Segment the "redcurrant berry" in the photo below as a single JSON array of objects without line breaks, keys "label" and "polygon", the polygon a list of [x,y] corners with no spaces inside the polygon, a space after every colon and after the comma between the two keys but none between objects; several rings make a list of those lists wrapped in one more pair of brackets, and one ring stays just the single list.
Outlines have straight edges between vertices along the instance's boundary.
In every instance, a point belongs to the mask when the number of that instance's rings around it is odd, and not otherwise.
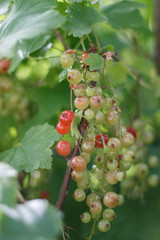
[{"label": "redcurrant berry", "polygon": [[[100,148],[104,148],[103,142],[104,139],[104,143],[107,145],[109,138],[106,134],[102,133],[102,137],[101,134],[98,134],[95,138],[95,143],[96,147]],[[102,139],[103,136],[103,140]]]},{"label": "redcurrant berry", "polygon": [[57,126],[56,127],[58,133],[62,135],[64,135],[68,133],[70,129],[70,126],[69,125],[67,126],[62,123],[63,122],[58,122]]},{"label": "redcurrant berry", "polygon": [[85,159],[84,159],[80,156],[76,156],[72,158],[71,163],[71,168],[76,171],[79,172],[84,170],[85,168],[86,170],[86,163]]},{"label": "redcurrant berry", "polygon": [[65,140],[61,140],[61,142],[60,140],[56,146],[57,153],[62,156],[66,156],[70,154],[71,150],[71,146],[69,142]]},{"label": "redcurrant berry", "polygon": [[3,74],[7,73],[9,68],[10,68],[11,61],[7,59],[3,59],[1,60],[0,61],[0,73]]},{"label": "redcurrant berry", "polygon": [[75,116],[73,112],[68,110],[64,111],[61,113],[59,118],[61,123],[64,125],[70,125]]},{"label": "redcurrant berry", "polygon": [[113,208],[117,206],[119,201],[119,199],[118,195],[114,192],[110,192],[106,193],[103,199],[104,205],[108,207],[109,208]]}]

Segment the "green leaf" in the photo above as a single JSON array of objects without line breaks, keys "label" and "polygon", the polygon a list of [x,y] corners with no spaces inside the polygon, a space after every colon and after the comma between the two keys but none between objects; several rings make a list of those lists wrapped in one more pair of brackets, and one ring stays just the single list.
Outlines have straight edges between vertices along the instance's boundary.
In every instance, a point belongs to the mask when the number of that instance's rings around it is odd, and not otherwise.
[{"label": "green leaf", "polygon": [[[6,19],[2,24],[0,28],[0,59],[6,57],[6,58],[14,59],[18,55],[21,60],[32,51],[34,51],[39,48],[43,45],[46,39],[45,35],[49,33],[51,29],[59,28],[65,21],[64,17],[60,15],[57,11],[53,10],[54,7],[56,7],[56,0],[45,0],[47,1],[39,0],[34,0],[34,5],[32,0],[15,0],[13,7],[9,15]],[[31,39],[35,39],[33,44],[34,46],[30,47]]]},{"label": "green leaf", "polygon": [[83,3],[73,3],[68,9],[67,23],[66,24],[63,28],[64,28],[64,30],[68,31],[70,36],[71,34],[75,37],[79,37],[80,38],[84,36],[82,35],[88,34],[90,33],[92,29],[92,25],[98,22],[107,22],[107,18],[101,15],[101,13],[91,5],[87,5]]},{"label": "green leaf", "polygon": [[76,139],[82,138],[82,136],[78,128],[77,120],[76,117],[75,117],[72,122],[71,125],[71,134],[73,137],[74,135]]},{"label": "green leaf", "polygon": [[19,146],[11,148],[10,150],[5,151],[0,154],[0,161],[3,161],[8,163],[12,166],[19,171],[25,170],[27,172],[32,172],[34,169],[43,168],[49,169],[51,166],[52,156],[51,158],[52,152],[53,151],[49,148],[54,144],[54,142],[59,140],[60,136],[55,129],[51,126],[47,124],[46,124],[38,126],[34,127],[33,127],[27,131]]},{"label": "green leaf", "polygon": [[84,62],[90,66],[90,71],[92,71],[102,68],[103,64],[103,58],[98,54],[90,53],[89,55],[89,59],[88,57]]},{"label": "green leaf", "polygon": [[45,200],[36,199],[36,200],[27,201],[26,203],[17,205],[15,208],[11,208],[5,205],[1,204],[0,209],[3,214],[1,224],[1,230],[0,239],[7,240],[30,240],[28,239],[37,240],[47,240],[56,239],[60,232],[61,224],[60,213]]},{"label": "green leaf", "polygon": [[10,205],[8,206],[13,206],[16,202],[17,196],[18,184],[16,179],[18,174],[17,171],[6,163],[2,162],[0,162],[0,203]]},{"label": "green leaf", "polygon": [[59,82],[61,82],[66,79],[68,72],[68,71],[69,70],[65,69],[60,73],[59,78]]},{"label": "green leaf", "polygon": [[113,27],[118,29],[125,28],[138,28],[145,27],[144,21],[138,9],[144,7],[145,5],[141,3],[129,1],[122,1],[111,5],[107,5],[101,8],[101,9],[104,14],[108,19],[109,24]]}]

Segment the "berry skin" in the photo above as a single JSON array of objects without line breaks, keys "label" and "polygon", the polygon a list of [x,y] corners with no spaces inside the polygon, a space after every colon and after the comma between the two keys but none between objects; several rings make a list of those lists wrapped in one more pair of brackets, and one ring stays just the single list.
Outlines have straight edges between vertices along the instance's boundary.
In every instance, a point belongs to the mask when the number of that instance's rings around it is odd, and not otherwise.
[{"label": "berry skin", "polygon": [[143,163],[140,163],[136,165],[137,171],[138,176],[144,178],[148,173],[148,168],[147,164]]},{"label": "berry skin", "polygon": [[125,147],[131,147],[134,143],[135,139],[133,135],[131,133],[125,132],[122,137],[121,142],[122,140],[122,146]]},{"label": "berry skin", "polygon": [[89,187],[89,185],[88,176],[87,178],[84,174],[84,178],[82,179],[83,180],[77,183],[77,187],[82,189],[85,190]]},{"label": "berry skin", "polygon": [[117,171],[108,171],[106,174],[106,179],[107,183],[109,183],[111,185],[115,185],[118,181],[116,177],[116,175]]},{"label": "berry skin", "polygon": [[68,110],[67,110],[65,111],[64,111],[61,113],[59,118],[61,123],[66,126],[70,125],[72,122],[75,116],[73,112]]},{"label": "berry skin", "polygon": [[68,82],[71,84],[79,84],[81,82],[82,78],[82,76],[79,70],[73,69],[68,73],[67,78]]},{"label": "berry skin", "polygon": [[124,204],[124,196],[122,194],[118,194],[119,199],[118,206],[120,206]]},{"label": "berry skin", "polygon": [[87,108],[89,104],[89,99],[87,97],[83,96],[75,98],[74,103],[75,107],[78,109],[82,110]]},{"label": "berry skin", "polygon": [[126,176],[124,172],[117,172],[116,175],[117,180],[121,182],[122,180],[123,182],[124,178],[126,178]]},{"label": "berry skin", "polygon": [[88,139],[84,139],[81,146],[83,152],[88,153],[92,153],[93,152],[95,148],[95,144],[92,140]]},{"label": "berry skin", "polygon": [[7,59],[3,59],[1,60],[0,61],[0,74],[6,74],[7,73],[9,68],[10,68],[11,61]]},{"label": "berry skin", "polygon": [[118,195],[114,192],[109,192],[107,193],[106,193],[103,199],[103,202],[106,207],[110,208],[114,208],[118,205],[119,199]]},{"label": "berry skin", "polygon": [[103,136],[104,143],[107,145],[109,138],[106,134],[102,133],[102,138],[101,135],[100,134],[96,135],[95,139],[95,143],[96,147],[100,148],[104,148],[102,139]]},{"label": "berry skin", "polygon": [[70,126],[63,125],[63,123],[62,122],[58,122],[57,126],[56,127],[57,132],[62,135],[64,135],[68,133],[70,129]]},{"label": "berry skin", "polygon": [[117,217],[114,210],[112,209],[105,209],[103,212],[103,219],[105,219],[109,221],[109,222],[112,221]]},{"label": "berry skin", "polygon": [[81,87],[74,90],[74,95],[78,97],[81,96],[85,96],[85,88],[83,87]]},{"label": "berry skin", "polygon": [[135,129],[134,128],[129,126],[129,127],[126,128],[126,130],[127,132],[132,134],[136,140],[137,137],[137,134]]},{"label": "berry skin", "polygon": [[77,188],[74,192],[74,197],[75,201],[80,202],[82,202],[86,197],[86,195],[83,189]]},{"label": "berry skin", "polygon": [[[96,166],[100,168],[103,168],[105,159],[104,158],[104,154],[101,153],[97,155],[95,161]],[[94,166],[94,165],[93,164],[93,166]]]},{"label": "berry skin", "polygon": [[123,161],[126,162],[132,163],[135,159],[135,154],[132,150],[128,150],[124,152],[123,157]]},{"label": "berry skin", "polygon": [[100,75],[99,72],[94,71],[94,72],[87,71],[86,74],[86,80],[89,81],[98,81],[100,79]]},{"label": "berry skin", "polygon": [[79,172],[80,172],[86,169],[86,163],[85,159],[84,159],[80,156],[76,156],[74,157],[73,157],[71,161],[71,165],[70,165],[73,170]]},{"label": "berry skin", "polygon": [[48,191],[46,190],[44,190],[40,192],[40,198],[43,199],[49,199],[50,195]]},{"label": "berry skin", "polygon": [[154,174],[153,174],[149,176],[148,180],[148,184],[149,186],[155,188],[153,187],[157,187],[159,183],[159,179],[158,175]]},{"label": "berry skin", "polygon": [[98,228],[100,232],[106,232],[110,230],[110,224],[108,220],[104,219],[100,220],[98,224]]},{"label": "berry skin", "polygon": [[91,108],[96,109],[97,110],[102,108],[103,104],[103,100],[102,96],[98,95],[95,95],[91,97],[90,100],[90,104]]},{"label": "berry skin", "polygon": [[91,219],[91,217],[90,213],[86,212],[84,212],[84,213],[80,215],[81,221],[84,223],[89,223]]},{"label": "berry skin", "polygon": [[117,124],[119,119],[118,112],[115,110],[111,110],[108,112],[107,113],[105,116],[105,119],[107,123],[109,126],[113,126]]},{"label": "berry skin", "polygon": [[103,111],[98,111],[95,115],[94,119],[96,124],[101,124],[105,121],[105,117],[103,113],[101,112]]},{"label": "berry skin", "polygon": [[117,169],[118,165],[118,161],[114,160],[116,159],[110,159],[112,160],[108,160],[107,165],[106,165],[108,169],[112,171],[116,169]]},{"label": "berry skin", "polygon": [[89,120],[93,119],[94,115],[94,111],[92,109],[88,108],[87,108],[84,113],[84,117],[88,120]]},{"label": "berry skin", "polygon": [[71,150],[71,146],[69,142],[65,140],[61,140],[61,142],[60,140],[56,146],[57,153],[62,156],[66,156],[70,154]]},{"label": "berry skin", "polygon": [[108,140],[108,141],[107,145],[110,151],[113,152],[118,152],[121,148],[121,141],[117,138],[113,138],[115,137],[111,138]]},{"label": "berry skin", "polygon": [[108,107],[106,108],[110,110],[113,106],[113,99],[111,98],[105,98],[104,101],[104,106]]},{"label": "berry skin", "polygon": [[86,89],[86,96],[93,96],[95,93],[95,88],[93,86],[92,89],[89,85]]},{"label": "berry skin", "polygon": [[100,199],[99,195],[95,193],[92,193],[88,195],[86,200],[86,204],[90,207],[90,204],[93,202],[98,202]]},{"label": "berry skin", "polygon": [[71,67],[74,63],[74,58],[69,54],[63,54],[60,59],[60,64],[61,62],[62,67],[67,68]]},{"label": "berry skin", "polygon": [[159,162],[159,160],[157,156],[150,156],[148,160],[149,167],[152,168],[156,168],[158,166]]},{"label": "berry skin", "polygon": [[99,202],[93,202],[91,203],[90,204],[90,212],[93,214],[97,214],[101,213],[102,209],[102,204]]},{"label": "berry skin", "polygon": [[85,159],[86,163],[89,163],[91,159],[91,157],[89,153],[82,152],[81,155],[81,157]]},{"label": "berry skin", "polygon": [[79,182],[83,180],[84,176],[82,171],[80,172],[74,171],[74,169],[71,173],[71,175],[72,179],[76,182]]}]

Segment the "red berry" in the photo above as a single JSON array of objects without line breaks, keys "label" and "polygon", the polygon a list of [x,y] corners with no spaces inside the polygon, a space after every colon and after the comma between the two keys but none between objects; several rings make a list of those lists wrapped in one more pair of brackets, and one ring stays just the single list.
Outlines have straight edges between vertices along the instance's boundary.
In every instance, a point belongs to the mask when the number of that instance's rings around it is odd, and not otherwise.
[{"label": "red berry", "polygon": [[137,137],[137,134],[135,129],[132,127],[130,126],[126,128],[126,130],[127,132],[132,134],[136,140]]},{"label": "red berry", "polygon": [[61,140],[61,142],[60,140],[56,146],[57,153],[62,156],[66,156],[70,154],[71,150],[71,146],[69,142],[65,140]]},{"label": "red berry", "polygon": [[67,110],[65,111],[64,111],[61,113],[59,118],[61,123],[66,126],[71,124],[71,123],[75,116],[73,112],[68,110]]},{"label": "red berry", "polygon": [[58,133],[62,135],[64,135],[68,133],[70,129],[70,125],[66,126],[65,124],[64,126],[62,122],[58,122],[57,126],[56,127]]},{"label": "red berry", "polygon": [[0,59],[0,73],[3,74],[7,73],[9,68],[10,68],[10,64],[11,64],[10,60],[6,59],[2,59],[1,61]]},{"label": "red berry", "polygon": [[50,195],[48,191],[46,190],[44,190],[40,192],[40,198],[45,199],[49,199]]},{"label": "red berry", "polygon": [[[100,134],[98,134],[95,138],[95,143],[96,147],[100,148],[104,148],[102,139]],[[109,138],[106,134],[102,133],[103,138],[106,145],[107,145]]]}]

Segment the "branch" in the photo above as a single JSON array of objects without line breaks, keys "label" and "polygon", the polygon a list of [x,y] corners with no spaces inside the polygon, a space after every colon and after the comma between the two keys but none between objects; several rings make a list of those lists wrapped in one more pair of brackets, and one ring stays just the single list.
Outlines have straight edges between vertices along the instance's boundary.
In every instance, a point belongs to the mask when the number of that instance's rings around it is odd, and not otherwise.
[{"label": "branch", "polygon": [[[64,203],[66,197],[68,193],[69,187],[71,176],[71,172],[72,170],[70,166],[71,159],[79,154],[79,148],[78,144],[75,143],[75,145],[71,154],[71,156],[68,160],[67,163],[67,167],[63,181],[60,191],[58,199],[56,203],[56,205],[57,209],[62,210]],[[85,132],[86,132],[88,124],[86,119],[82,118],[79,128],[81,134],[83,137]],[[80,146],[82,140],[80,140],[79,143]]]},{"label": "branch", "polygon": [[60,41],[63,45],[65,49],[65,50],[69,49],[69,48],[68,44],[67,44],[65,39],[64,39],[62,35],[58,30],[54,29],[53,32],[57,39],[61,40]]}]

